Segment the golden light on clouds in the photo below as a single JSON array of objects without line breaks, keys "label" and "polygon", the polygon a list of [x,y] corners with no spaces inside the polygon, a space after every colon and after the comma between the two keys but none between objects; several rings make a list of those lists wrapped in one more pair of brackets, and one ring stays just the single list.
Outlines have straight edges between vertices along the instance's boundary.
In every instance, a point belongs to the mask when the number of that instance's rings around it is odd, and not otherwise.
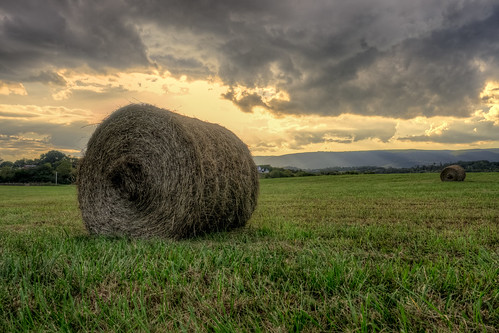
[{"label": "golden light on clouds", "polygon": [[[480,95],[486,106],[469,117],[463,118],[441,116],[435,117],[418,117],[410,119],[397,119],[388,117],[345,114],[334,116],[275,114],[263,107],[254,107],[251,112],[243,112],[230,101],[222,97],[230,90],[236,100],[255,93],[267,104],[275,100],[289,101],[290,97],[287,93],[274,87],[248,88],[243,87],[231,88],[216,80],[190,80],[185,76],[175,77],[168,72],[156,70],[142,71],[117,71],[104,74],[87,73],[80,71],[61,69],[56,73],[66,85],[49,85],[45,86],[54,105],[38,105],[6,104],[0,105],[0,121],[7,122],[17,121],[28,130],[13,131],[2,137],[6,142],[8,138],[12,143],[10,147],[5,146],[2,155],[6,157],[16,155],[16,147],[33,145],[33,149],[23,151],[23,156],[36,157],[42,150],[58,149],[78,156],[96,125],[116,108],[131,103],[145,102],[206,121],[218,123],[234,132],[244,140],[255,155],[271,155],[315,151],[342,151],[384,149],[442,149],[449,148],[444,136],[462,133],[476,137],[476,146],[493,147],[498,142],[481,139],[480,135],[490,133],[499,123],[499,83],[488,82]],[[28,98],[32,85],[8,85],[10,97],[16,92]],[[71,148],[57,145],[66,140],[73,132],[80,137],[69,141],[78,144]],[[456,142],[453,147],[460,148],[469,148],[470,144]],[[106,96],[106,106],[99,104],[99,96]],[[64,107],[68,103],[82,107]]]},{"label": "golden light on clouds", "polygon": [[78,121],[85,121],[90,120],[94,117],[91,111],[83,109],[70,109],[65,107],[57,106],[20,105],[16,105],[0,104],[0,119],[4,120],[8,119],[29,120],[35,122],[48,122],[56,124],[66,124]]},{"label": "golden light on clouds", "polygon": [[8,95],[12,94],[21,95],[27,95],[26,89],[22,83],[9,83],[0,81],[0,95]]},{"label": "golden light on clouds", "polygon": [[263,87],[249,88],[241,86],[233,87],[234,95],[234,100],[239,101],[246,96],[254,94],[258,95],[262,100],[266,104],[270,103],[274,100],[285,101],[290,101],[290,96],[286,91],[280,90],[275,87],[271,86]]},{"label": "golden light on clouds", "polygon": [[425,135],[429,136],[434,135],[442,135],[443,132],[449,129],[448,124],[445,120],[441,124],[437,125],[433,123],[430,124],[430,128],[426,130],[425,131]]},{"label": "golden light on clouds", "polygon": [[33,158],[49,150],[56,149],[72,155],[79,155],[94,128],[91,121],[94,117],[91,111],[83,109],[73,109],[57,106],[19,105],[0,104],[0,128],[2,132],[0,139],[2,143],[1,154],[2,159],[14,160],[22,157]]},{"label": "golden light on clouds", "polygon": [[480,94],[480,97],[486,107],[488,107],[488,111],[486,108],[481,110],[476,111],[474,115],[478,118],[483,118],[482,122],[485,121],[492,122],[495,126],[499,126],[499,82],[493,81],[488,81],[483,90]]},{"label": "golden light on clouds", "polygon": [[251,5],[238,2],[214,2],[195,9],[189,1],[166,2],[151,0],[138,5],[120,1],[104,0],[101,6],[92,6],[83,1],[63,5],[57,1],[44,3],[33,1],[25,6],[2,6],[0,27],[0,105],[0,158],[17,155],[32,157],[41,149],[71,149],[76,152],[81,150],[96,124],[115,110],[130,103],[148,103],[207,121],[221,124],[239,135],[255,154],[270,155],[326,150],[339,151],[389,149],[458,149],[499,147],[499,79],[496,30],[499,20],[499,6],[492,0],[460,5],[445,2],[383,1],[337,2],[252,1]]},{"label": "golden light on clouds", "polygon": [[490,81],[485,84],[485,85],[481,93],[480,94],[480,98],[483,103],[488,106],[490,106],[499,105],[499,82],[494,81]]}]

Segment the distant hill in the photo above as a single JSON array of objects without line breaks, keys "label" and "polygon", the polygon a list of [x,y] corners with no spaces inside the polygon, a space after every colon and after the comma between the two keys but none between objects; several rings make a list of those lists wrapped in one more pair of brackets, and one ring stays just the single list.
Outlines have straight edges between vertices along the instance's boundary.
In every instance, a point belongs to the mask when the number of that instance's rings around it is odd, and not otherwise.
[{"label": "distant hill", "polygon": [[291,167],[312,170],[339,167],[353,167],[368,166],[402,168],[408,168],[419,165],[430,165],[434,163],[439,164],[451,163],[459,161],[472,161],[487,160],[491,162],[499,162],[499,148],[492,149],[452,150],[386,150],[364,151],[338,152],[317,152],[290,154],[278,156],[254,156],[255,163],[258,165],[270,165],[276,167]]}]

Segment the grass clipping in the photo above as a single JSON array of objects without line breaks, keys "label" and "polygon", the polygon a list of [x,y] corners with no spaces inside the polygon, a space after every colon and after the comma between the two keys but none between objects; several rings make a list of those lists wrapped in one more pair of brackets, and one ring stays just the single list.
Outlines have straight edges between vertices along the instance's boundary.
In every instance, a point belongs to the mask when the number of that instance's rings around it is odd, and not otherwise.
[{"label": "grass clipping", "polygon": [[457,165],[451,165],[446,167],[441,171],[440,178],[443,181],[464,181],[466,175],[465,171],[461,166]]},{"label": "grass clipping", "polygon": [[216,231],[224,231],[246,225],[256,206],[259,187],[257,169],[246,145],[236,136],[226,128],[144,104],[132,104],[117,110],[100,124],[88,142],[87,149],[78,170],[78,199],[84,223],[89,233],[112,236],[127,236],[135,238],[165,237],[179,239]]}]

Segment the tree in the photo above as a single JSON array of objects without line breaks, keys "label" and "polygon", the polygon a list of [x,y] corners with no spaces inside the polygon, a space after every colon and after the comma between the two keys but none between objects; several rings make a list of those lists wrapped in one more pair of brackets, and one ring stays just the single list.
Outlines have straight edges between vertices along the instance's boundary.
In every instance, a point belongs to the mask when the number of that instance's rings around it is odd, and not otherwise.
[{"label": "tree", "polygon": [[34,180],[35,170],[33,169],[16,169],[13,176],[12,181],[12,182],[17,183],[26,183],[33,182]]},{"label": "tree", "polygon": [[9,161],[5,161],[0,164],[0,168],[7,167],[12,168],[14,165],[14,163]]},{"label": "tree", "polygon": [[23,159],[16,160],[14,163],[13,167],[17,168],[21,168],[25,166],[26,165],[30,165],[34,164],[34,162],[33,160],[29,160],[25,158],[21,158]]},{"label": "tree", "polygon": [[39,166],[35,169],[34,168],[34,173],[32,181],[37,182],[47,183],[50,182],[54,182],[55,177],[55,173],[50,163],[46,163]]},{"label": "tree", "polygon": [[53,150],[41,155],[39,161],[39,165],[42,165],[46,163],[50,163],[52,167],[55,167],[57,163],[61,161],[65,158],[67,158],[67,157],[64,153],[54,150]]},{"label": "tree", "polygon": [[11,164],[9,167],[8,163],[14,164],[11,162],[3,162],[0,167],[0,181],[3,182],[11,182],[13,181],[15,172],[14,171]]},{"label": "tree", "polygon": [[57,168],[56,166],[56,171],[58,175],[58,183],[63,184],[68,184],[72,183],[73,179],[72,180],[73,174],[73,169],[71,161],[66,158],[59,162]]}]

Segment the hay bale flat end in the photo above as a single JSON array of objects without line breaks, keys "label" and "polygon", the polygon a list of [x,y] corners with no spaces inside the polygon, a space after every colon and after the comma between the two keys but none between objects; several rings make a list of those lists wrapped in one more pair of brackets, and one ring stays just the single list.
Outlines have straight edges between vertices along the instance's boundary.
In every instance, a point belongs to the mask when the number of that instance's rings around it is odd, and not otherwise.
[{"label": "hay bale flat end", "polygon": [[441,172],[440,177],[441,181],[464,181],[466,175],[465,171],[461,166],[457,165],[452,165],[445,167]]}]

